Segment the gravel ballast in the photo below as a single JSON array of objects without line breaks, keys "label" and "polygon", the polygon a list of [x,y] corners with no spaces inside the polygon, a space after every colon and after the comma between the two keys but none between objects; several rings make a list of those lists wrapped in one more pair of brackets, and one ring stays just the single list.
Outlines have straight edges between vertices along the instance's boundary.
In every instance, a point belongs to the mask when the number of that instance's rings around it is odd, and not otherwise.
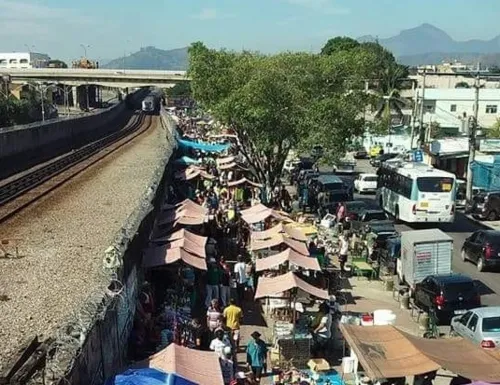
[{"label": "gravel ballast", "polygon": [[0,372],[27,337],[38,335],[43,339],[51,335],[69,315],[78,312],[86,298],[104,282],[102,271],[104,252],[135,208],[154,179],[156,170],[164,157],[168,144],[165,130],[155,116],[152,127],[145,133],[67,183],[7,221],[0,225],[0,239],[19,238],[20,258],[0,259]]}]

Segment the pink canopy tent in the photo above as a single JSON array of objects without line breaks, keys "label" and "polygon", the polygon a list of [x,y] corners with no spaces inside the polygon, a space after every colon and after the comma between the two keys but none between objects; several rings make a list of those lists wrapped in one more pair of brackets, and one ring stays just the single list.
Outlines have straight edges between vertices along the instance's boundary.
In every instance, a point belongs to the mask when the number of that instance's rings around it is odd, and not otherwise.
[{"label": "pink canopy tent", "polygon": [[241,210],[240,213],[243,216],[247,216],[253,214],[255,214],[259,212],[269,210],[270,208],[260,203],[257,204],[247,209]]},{"label": "pink canopy tent", "polygon": [[289,248],[284,251],[280,253],[263,258],[256,259],[256,271],[261,271],[268,270],[274,267],[281,265],[286,262],[290,262],[299,267],[309,270],[321,271],[321,268],[317,259],[316,258],[308,257],[300,254]]},{"label": "pink canopy tent", "polygon": [[167,348],[151,356],[147,359],[134,366],[140,368],[154,368],[167,373],[174,373],[194,383],[201,385],[224,385],[221,367],[218,356],[215,352],[209,352],[192,349],[174,344],[170,344]]},{"label": "pink canopy tent", "polygon": [[204,237],[193,233],[185,229],[181,229],[173,233],[162,237],[153,239],[152,242],[157,243],[166,243],[182,239],[187,239],[199,246],[204,247],[207,241],[207,237]]},{"label": "pink canopy tent", "polygon": [[263,187],[262,184],[257,183],[250,180],[244,177],[240,179],[235,181],[229,181],[228,184],[229,187],[235,187],[243,184],[247,184],[251,185],[255,187],[261,188]]},{"label": "pink canopy tent", "polygon": [[234,162],[236,158],[235,156],[227,156],[229,157],[220,158],[216,159],[216,165],[219,167],[223,165],[229,164]]},{"label": "pink canopy tent", "polygon": [[165,246],[161,246],[148,249],[145,252],[143,260],[143,266],[147,268],[157,267],[175,263],[175,262],[182,261],[191,266],[201,270],[207,270],[206,260],[187,251],[181,247],[173,248],[169,248]]},{"label": "pink canopy tent", "polygon": [[255,299],[277,296],[284,292],[294,288],[298,288],[307,293],[320,299],[329,299],[328,291],[317,288],[304,281],[291,271],[289,273],[275,277],[269,278],[263,277],[259,279],[255,295]]},{"label": "pink canopy tent", "polygon": [[270,217],[271,217],[279,221],[283,221],[292,222],[292,220],[285,215],[275,210],[271,209],[266,209],[266,210],[248,214],[249,215],[242,215],[242,219],[249,224],[254,224],[265,220]]},{"label": "pink canopy tent", "polygon": [[263,231],[253,231],[251,234],[251,239],[256,241],[260,241],[272,238],[274,234],[282,233],[298,241],[307,241],[307,236],[299,230],[293,228],[280,223],[275,226],[267,230]]},{"label": "pink canopy tent", "polygon": [[266,249],[278,246],[283,244],[287,246],[297,252],[305,256],[309,256],[309,251],[306,245],[302,242],[296,241],[279,233],[272,235],[272,237],[264,241],[254,240],[251,241],[250,250],[255,251]]},{"label": "pink canopy tent", "polygon": [[165,225],[169,225],[173,223],[177,224],[178,223],[185,225],[202,225],[205,221],[205,215],[191,211],[187,209],[181,208],[174,210],[169,210],[162,213],[158,221],[158,225],[162,226]]}]

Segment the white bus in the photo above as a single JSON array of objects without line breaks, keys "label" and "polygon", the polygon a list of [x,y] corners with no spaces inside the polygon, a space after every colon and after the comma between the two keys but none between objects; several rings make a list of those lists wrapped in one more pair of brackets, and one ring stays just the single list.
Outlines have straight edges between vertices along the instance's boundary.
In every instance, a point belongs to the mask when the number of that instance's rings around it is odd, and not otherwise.
[{"label": "white bus", "polygon": [[378,170],[377,191],[377,201],[383,209],[397,219],[407,223],[418,222],[436,223],[441,222],[453,222],[455,214],[455,202],[456,186],[455,175],[421,163],[407,162],[399,160],[385,162]]}]

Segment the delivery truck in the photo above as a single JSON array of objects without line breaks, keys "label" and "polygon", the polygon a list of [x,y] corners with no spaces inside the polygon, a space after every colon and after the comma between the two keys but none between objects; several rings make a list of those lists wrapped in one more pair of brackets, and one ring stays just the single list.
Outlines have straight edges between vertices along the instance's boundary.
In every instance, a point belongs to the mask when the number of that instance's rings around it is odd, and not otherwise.
[{"label": "delivery truck", "polygon": [[439,229],[426,229],[422,230],[407,231],[401,233],[401,255],[397,262],[397,272],[400,282],[406,284],[410,287],[410,293],[413,293],[416,284],[419,283],[429,275],[444,274],[450,274],[452,270],[453,239]]}]

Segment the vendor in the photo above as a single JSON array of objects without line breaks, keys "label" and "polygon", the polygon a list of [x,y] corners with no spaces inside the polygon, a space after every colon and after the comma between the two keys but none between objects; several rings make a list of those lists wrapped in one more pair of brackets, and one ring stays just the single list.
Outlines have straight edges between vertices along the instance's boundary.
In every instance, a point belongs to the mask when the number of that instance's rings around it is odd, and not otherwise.
[{"label": "vendor", "polygon": [[318,358],[326,353],[326,349],[329,341],[331,337],[332,317],[329,307],[326,303],[323,303],[319,306],[319,310],[315,321],[312,326],[314,328],[312,332],[313,339],[314,343],[313,350],[313,354]]}]

